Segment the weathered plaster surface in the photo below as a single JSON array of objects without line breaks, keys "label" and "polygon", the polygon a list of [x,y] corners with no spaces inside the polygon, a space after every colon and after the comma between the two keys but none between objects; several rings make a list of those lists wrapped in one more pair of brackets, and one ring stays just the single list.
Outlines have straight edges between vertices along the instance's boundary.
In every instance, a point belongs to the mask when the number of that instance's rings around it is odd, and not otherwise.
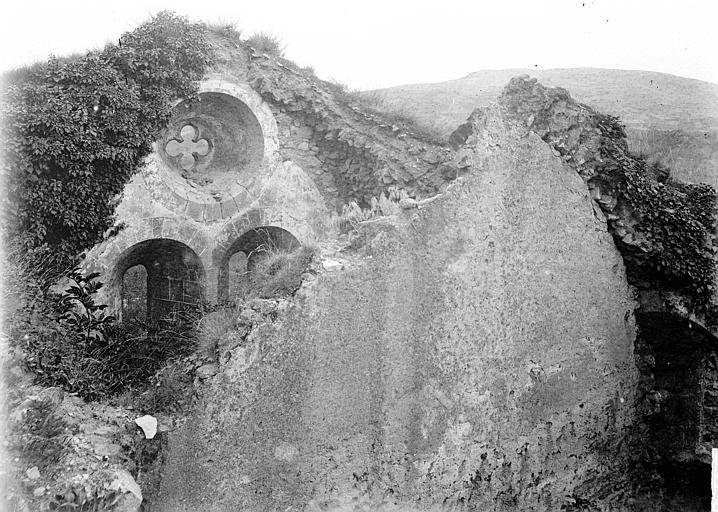
[{"label": "weathered plaster surface", "polygon": [[404,505],[408,510],[453,507],[482,510],[557,510],[581,483],[597,488],[616,454],[615,446],[630,421],[637,373],[633,362],[634,306],[622,262],[602,219],[596,218],[584,182],[535,135],[516,135],[499,128],[487,131],[473,154],[474,171],[424,208],[406,212],[398,219],[367,224],[353,251],[345,254],[345,270],[324,274],[305,287],[274,323],[258,328],[205,388],[197,411],[183,428],[172,434],[160,496],[161,510],[360,510]]}]

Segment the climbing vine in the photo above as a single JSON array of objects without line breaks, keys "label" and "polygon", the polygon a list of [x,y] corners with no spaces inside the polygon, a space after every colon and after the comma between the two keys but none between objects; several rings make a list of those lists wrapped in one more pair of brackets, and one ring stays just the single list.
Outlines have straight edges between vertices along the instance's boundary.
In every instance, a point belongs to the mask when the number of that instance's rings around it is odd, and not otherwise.
[{"label": "climbing vine", "polygon": [[35,67],[1,90],[0,105],[4,125],[0,139],[2,158],[0,172],[5,188],[2,207],[3,232],[10,238],[22,233],[28,253],[40,254],[45,262],[50,254],[53,266],[64,269],[72,267],[80,253],[102,240],[103,235],[113,224],[117,197],[151,149],[151,144],[168,122],[173,100],[193,97],[197,92],[197,85],[209,63],[210,48],[205,38],[205,27],[168,12],[161,12],[135,30],[123,35],[118,42],[79,58],[62,61],[52,58],[44,65]]},{"label": "climbing vine", "polygon": [[684,184],[671,179],[667,171],[659,166],[647,164],[644,158],[628,153],[625,147],[625,134],[617,119],[610,116],[599,116],[598,126],[603,136],[601,142],[601,155],[605,163],[600,171],[611,183],[616,195],[623,201],[638,219],[634,229],[645,239],[640,253],[634,251],[632,255],[641,268],[633,270],[643,277],[662,282],[667,286],[684,288],[696,301],[698,306],[707,305],[714,287],[716,239],[715,226],[716,191],[712,186],[701,184]]},{"label": "climbing vine", "polygon": [[535,79],[516,77],[511,80],[499,99],[499,103],[508,115],[514,117],[540,136],[584,179],[607,219],[609,229],[623,257],[629,280],[636,285],[657,290],[675,291],[690,301],[694,312],[704,314],[708,321],[717,316],[711,303],[714,288],[717,244],[715,223],[716,191],[711,185],[685,184],[671,179],[669,170],[658,164],[649,164],[643,156],[632,154],[628,148],[624,127],[616,117],[599,113],[588,106],[575,102],[566,89],[542,87]]}]

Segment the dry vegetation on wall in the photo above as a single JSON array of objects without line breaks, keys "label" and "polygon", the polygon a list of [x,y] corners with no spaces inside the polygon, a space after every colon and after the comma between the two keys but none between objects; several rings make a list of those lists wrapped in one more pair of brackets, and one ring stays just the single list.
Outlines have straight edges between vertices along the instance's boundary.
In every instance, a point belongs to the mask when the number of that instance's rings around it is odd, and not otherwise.
[{"label": "dry vegetation on wall", "polygon": [[261,31],[255,33],[244,42],[259,52],[271,55],[275,57],[284,57],[284,53],[286,46],[279,37]]},{"label": "dry vegetation on wall", "polygon": [[371,198],[367,207],[363,208],[353,201],[343,206],[340,214],[333,214],[329,220],[329,225],[341,232],[346,232],[357,228],[360,223],[380,217],[384,217],[398,214],[401,210],[415,205],[416,201],[409,197],[405,191],[397,187],[393,186],[388,188],[387,192]]},{"label": "dry vegetation on wall", "polygon": [[629,150],[635,154],[644,156],[650,164],[662,164],[674,171],[680,170],[680,176],[682,180],[694,183],[706,182],[713,185],[718,185],[718,176],[715,170],[718,166],[718,131],[708,130],[701,132],[688,132],[681,130],[665,130],[654,128],[644,129],[626,128]]}]

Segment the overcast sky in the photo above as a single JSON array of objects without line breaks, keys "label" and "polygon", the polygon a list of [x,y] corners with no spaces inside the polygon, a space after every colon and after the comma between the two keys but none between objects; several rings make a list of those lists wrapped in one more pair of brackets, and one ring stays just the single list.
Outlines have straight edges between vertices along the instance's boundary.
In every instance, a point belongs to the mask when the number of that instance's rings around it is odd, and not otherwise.
[{"label": "overcast sky", "polygon": [[4,5],[0,30],[0,63],[3,70],[44,59],[50,54],[63,55],[99,47],[137,26],[159,10],[169,9],[195,20],[235,22],[245,36],[260,30],[280,36],[286,44],[286,57],[303,66],[311,65],[322,78],[339,80],[353,88],[365,89],[412,83],[445,81],[483,69],[524,68],[592,67],[647,70],[664,72],[718,83],[718,1],[662,0],[549,0],[482,1],[302,0],[288,1],[150,0],[99,1],[65,0],[50,1],[12,0]]}]

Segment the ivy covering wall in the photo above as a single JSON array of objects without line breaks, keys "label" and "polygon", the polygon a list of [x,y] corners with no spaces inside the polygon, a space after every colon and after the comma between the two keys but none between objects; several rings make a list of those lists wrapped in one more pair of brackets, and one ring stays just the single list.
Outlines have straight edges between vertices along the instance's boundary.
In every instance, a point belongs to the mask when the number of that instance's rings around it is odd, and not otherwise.
[{"label": "ivy covering wall", "polygon": [[52,58],[44,65],[37,65],[25,71],[8,74],[0,95],[0,110],[4,125],[0,139],[2,150],[0,171],[5,190],[2,207],[2,229],[7,239],[22,240],[24,250],[58,269],[71,267],[82,252],[102,240],[104,233],[114,224],[114,212],[119,193],[151,150],[151,144],[168,121],[173,102],[178,99],[190,99],[197,94],[197,85],[210,62],[210,48],[205,36],[205,26],[167,12],[161,12],[135,30],[123,35],[117,43],[80,57],[62,61]]},{"label": "ivy covering wall", "polygon": [[[644,157],[629,152],[624,128],[616,117],[599,113],[588,106],[575,101],[564,88],[547,88],[530,77],[516,77],[511,80],[498,100],[507,115],[536,133],[556,151],[586,182],[607,220],[609,229],[623,257],[629,281],[640,288],[677,292],[690,301],[692,311],[706,316],[709,322],[715,314],[711,313],[718,247],[716,236],[716,190],[709,185],[682,183],[671,178],[669,170],[659,165],[649,165]],[[455,138],[460,141],[468,136],[457,130]]]},{"label": "ivy covering wall", "polygon": [[713,292],[716,262],[715,258],[716,242],[715,226],[716,192],[709,184],[687,184],[671,179],[668,169],[655,165],[649,165],[643,157],[631,154],[625,148],[625,132],[617,119],[611,116],[600,116],[598,126],[602,135],[600,153],[603,160],[600,179],[619,201],[618,206],[630,210],[637,221],[634,226],[635,233],[643,238],[640,243],[626,244],[619,238],[619,247],[633,263],[629,268],[636,278],[659,282],[665,287],[684,290],[692,295],[699,307],[707,304]]}]

